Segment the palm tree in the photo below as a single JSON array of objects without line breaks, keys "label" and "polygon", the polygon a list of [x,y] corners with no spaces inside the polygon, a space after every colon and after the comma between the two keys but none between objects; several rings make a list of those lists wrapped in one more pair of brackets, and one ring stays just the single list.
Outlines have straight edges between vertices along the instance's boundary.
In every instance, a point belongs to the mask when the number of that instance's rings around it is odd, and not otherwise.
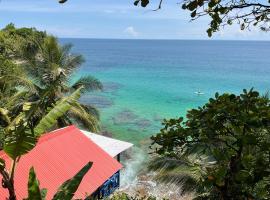
[{"label": "palm tree", "polygon": [[[68,45],[60,46],[56,38],[52,36],[47,36],[43,42],[38,44],[39,50],[37,54],[31,58],[28,59],[23,65],[34,86],[35,90],[32,90],[31,100],[33,101],[38,99],[44,95],[44,91],[48,92],[46,101],[37,113],[37,119],[57,102],[61,98],[68,95],[75,90],[83,86],[83,92],[89,92],[102,89],[102,85],[100,81],[91,76],[85,76],[78,79],[75,83],[71,84],[71,78],[74,73],[84,61],[83,57],[80,55],[72,54],[71,51],[72,46]],[[77,123],[78,125],[91,131],[97,131],[99,128],[98,123],[99,115],[97,109],[90,105],[83,104],[78,101],[74,101],[70,110],[63,116],[57,120],[57,126],[62,127],[72,123]]]},{"label": "palm tree", "polygon": [[183,156],[179,157],[175,156],[157,156],[151,159],[148,164],[148,170],[154,172],[154,178],[160,182],[170,184],[180,185],[183,194],[190,193],[194,193],[194,200],[208,199],[211,191],[207,191],[202,183],[207,178],[207,171],[213,167],[215,162],[213,162],[211,158],[210,160],[209,156],[195,153],[188,156]]},{"label": "palm tree", "polygon": [[2,56],[0,56],[0,137],[1,139],[1,127],[5,127],[6,123],[5,119],[1,118],[5,115],[1,115],[2,114],[6,113],[5,109],[9,111],[9,117],[12,119],[20,112],[23,104],[29,97],[28,92],[34,90],[32,83],[27,79],[26,75],[20,66],[14,63],[10,60]]}]

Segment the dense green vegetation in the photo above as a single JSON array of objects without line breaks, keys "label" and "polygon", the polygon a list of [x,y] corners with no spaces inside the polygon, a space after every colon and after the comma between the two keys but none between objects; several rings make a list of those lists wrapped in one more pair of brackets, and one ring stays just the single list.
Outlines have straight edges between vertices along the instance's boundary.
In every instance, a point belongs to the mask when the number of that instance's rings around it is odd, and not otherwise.
[{"label": "dense green vegetation", "polygon": [[[22,156],[26,154],[34,148],[40,136],[47,131],[73,123],[93,131],[98,131],[98,112],[94,107],[80,103],[79,98],[81,93],[102,89],[102,84],[96,79],[90,76],[82,77],[70,85],[72,75],[78,67],[82,64],[83,60],[82,56],[71,53],[71,45],[67,45],[61,46],[55,37],[47,35],[45,32],[40,32],[33,28],[26,28],[16,29],[13,24],[10,24],[0,31],[0,139],[1,149],[9,156],[12,161],[12,165],[8,171],[4,160],[0,158],[0,173],[2,176],[2,186],[8,190],[10,200],[16,200],[16,190],[14,187],[14,175],[17,164]],[[67,181],[58,190],[53,199],[71,199],[76,191],[83,177],[91,167],[92,163],[88,163],[78,173],[74,178]],[[44,199],[46,194],[45,190],[40,188],[34,169],[31,169],[29,175],[29,195],[28,199]]]},{"label": "dense green vegetation", "polygon": [[197,194],[196,199],[235,199],[239,200],[250,199],[270,199],[270,101],[267,95],[262,97],[259,93],[251,89],[249,92],[245,90],[239,96],[232,94],[215,95],[215,98],[211,98],[208,103],[202,107],[188,111],[185,121],[183,118],[165,120],[163,129],[157,135],[152,137],[156,152],[159,156],[151,163],[151,169],[161,169],[157,178],[164,181],[169,181],[173,179],[178,183],[182,183],[184,192],[196,190]]},{"label": "dense green vegetation", "polygon": [[[81,55],[77,55],[71,52],[71,45],[67,45],[61,46],[55,37],[47,35],[45,32],[40,32],[32,28],[24,28],[16,29],[13,24],[8,24],[0,33],[1,46],[0,57],[0,88],[1,92],[0,105],[1,109],[9,110],[9,116],[12,120],[22,109],[22,105],[25,101],[32,102],[40,101],[42,96],[46,93],[47,97],[46,101],[40,106],[32,117],[33,125],[60,99],[70,94],[81,86],[85,87],[82,92],[88,92],[102,89],[102,85],[100,81],[91,76],[82,77],[75,81],[72,80],[72,75],[80,66],[84,61]],[[93,106],[81,104],[79,101],[75,101],[72,107],[67,113],[57,120],[56,127],[62,127],[70,124],[75,123],[89,130],[94,131],[98,131],[98,121],[99,117],[98,112]],[[5,126],[5,121],[0,121],[0,132]]]}]

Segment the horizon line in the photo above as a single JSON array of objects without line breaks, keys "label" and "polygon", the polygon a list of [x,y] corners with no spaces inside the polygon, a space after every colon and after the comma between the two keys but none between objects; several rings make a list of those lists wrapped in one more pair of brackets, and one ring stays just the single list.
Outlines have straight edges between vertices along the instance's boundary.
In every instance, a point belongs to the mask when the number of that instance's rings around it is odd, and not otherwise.
[{"label": "horizon line", "polygon": [[158,41],[156,40],[178,41],[176,40],[183,41],[240,41],[257,42],[270,42],[270,38],[269,40],[249,39],[217,39],[213,38],[205,39],[179,39],[159,38],[152,38],[154,39],[146,38],[103,38],[85,37],[60,37],[56,36],[57,38],[62,39],[84,39],[101,40],[153,40]]}]

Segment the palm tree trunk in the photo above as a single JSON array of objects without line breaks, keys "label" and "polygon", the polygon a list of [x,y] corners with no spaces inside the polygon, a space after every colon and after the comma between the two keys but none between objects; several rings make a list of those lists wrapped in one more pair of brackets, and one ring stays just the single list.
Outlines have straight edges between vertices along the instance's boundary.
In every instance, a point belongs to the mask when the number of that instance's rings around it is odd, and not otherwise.
[{"label": "palm tree trunk", "polygon": [[2,169],[1,168],[0,173],[2,176],[3,177],[2,182],[2,187],[8,189],[9,194],[9,198],[7,199],[11,200],[15,200],[17,199],[16,197],[14,185],[14,181],[11,179],[10,178],[9,174],[5,169]]}]

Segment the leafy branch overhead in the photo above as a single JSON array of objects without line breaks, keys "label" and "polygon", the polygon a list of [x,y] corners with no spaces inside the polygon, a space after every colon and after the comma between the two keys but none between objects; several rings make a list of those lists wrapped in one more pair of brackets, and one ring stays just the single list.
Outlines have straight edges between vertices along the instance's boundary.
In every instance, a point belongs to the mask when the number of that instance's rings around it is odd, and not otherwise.
[{"label": "leafy branch overhead", "polygon": [[[208,36],[211,37],[213,33],[219,31],[223,27],[227,25],[238,24],[241,30],[250,29],[251,26],[257,27],[263,31],[270,31],[270,24],[269,26],[270,19],[270,1],[243,0],[184,0],[180,3],[182,9],[190,11],[191,20],[195,20],[201,17],[206,16],[210,18],[210,22],[207,31]],[[154,0],[135,0],[134,3],[135,6],[147,7]],[[154,11],[161,9],[164,2],[169,3],[170,1],[159,0],[157,7]],[[67,2],[67,0],[60,0],[59,3],[63,3]]]},{"label": "leafy branch overhead", "polygon": [[[270,30],[270,26],[268,23],[270,20],[270,2],[265,2],[253,0],[185,0],[181,3],[182,9],[190,11],[191,19],[194,20],[203,16],[208,16],[210,19],[209,27],[207,30],[208,36],[211,37],[213,32],[219,31],[221,27],[227,25],[231,25],[234,23],[240,25],[240,30],[248,29],[252,26],[258,26],[261,30],[266,31]],[[142,5],[140,6],[145,7],[150,3],[149,0],[137,0],[133,3],[136,5]],[[158,7],[156,10],[161,9],[161,6],[164,1],[160,0]]]}]

